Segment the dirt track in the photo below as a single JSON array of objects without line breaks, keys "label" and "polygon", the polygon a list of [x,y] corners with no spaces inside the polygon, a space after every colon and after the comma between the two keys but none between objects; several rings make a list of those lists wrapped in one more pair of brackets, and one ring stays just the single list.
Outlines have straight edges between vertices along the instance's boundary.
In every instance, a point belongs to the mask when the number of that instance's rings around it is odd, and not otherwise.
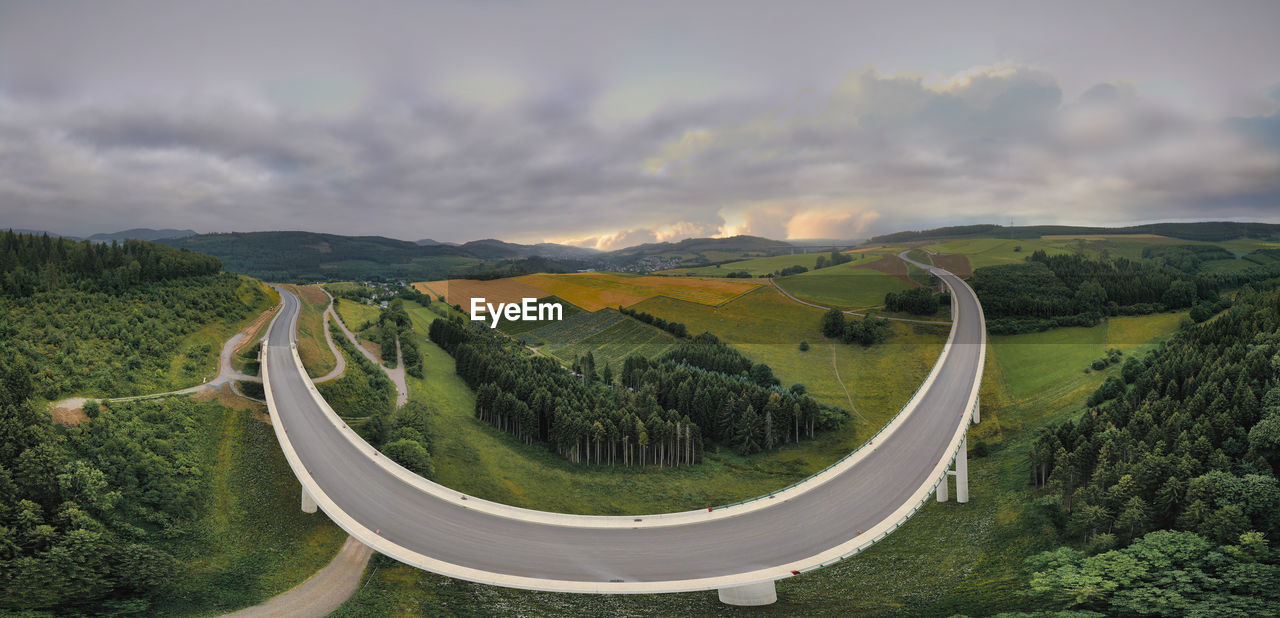
[{"label": "dirt track", "polygon": [[365,568],[374,551],[349,536],[347,541],[333,560],[305,582],[260,604],[228,615],[237,618],[256,618],[292,616],[321,617],[330,614],[347,601],[359,587]]}]

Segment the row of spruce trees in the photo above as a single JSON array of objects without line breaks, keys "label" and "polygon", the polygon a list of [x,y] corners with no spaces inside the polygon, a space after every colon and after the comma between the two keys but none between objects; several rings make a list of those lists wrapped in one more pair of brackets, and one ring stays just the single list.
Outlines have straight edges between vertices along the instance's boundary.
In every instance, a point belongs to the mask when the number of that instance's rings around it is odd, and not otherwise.
[{"label": "row of spruce trees", "polygon": [[0,234],[0,297],[21,298],[42,291],[69,288],[85,291],[117,292],[142,283],[220,273],[223,264],[215,257],[176,249],[144,241],[126,240],[122,243],[92,243],[88,241],[74,242],[67,239],[18,233],[9,230]]},{"label": "row of spruce trees", "polygon": [[615,383],[611,366],[597,375],[593,360],[579,359],[580,372],[569,372],[551,357],[531,356],[523,348],[498,331],[467,324],[457,318],[432,322],[430,339],[456,358],[456,373],[477,392],[476,416],[529,443],[542,442],[573,462],[602,464],[677,466],[697,463],[708,444],[722,445],[742,454],[759,452],[839,426],[849,417],[846,411],[818,404],[798,385],[783,390],[767,365],[755,364],[708,334],[700,335],[652,361],[636,355],[627,359]]}]

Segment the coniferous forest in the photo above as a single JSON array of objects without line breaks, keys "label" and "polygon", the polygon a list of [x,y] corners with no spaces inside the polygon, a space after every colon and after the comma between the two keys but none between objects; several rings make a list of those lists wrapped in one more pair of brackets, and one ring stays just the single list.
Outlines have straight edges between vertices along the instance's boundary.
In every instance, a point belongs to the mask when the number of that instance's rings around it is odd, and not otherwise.
[{"label": "coniferous forest", "polygon": [[1109,379],[1090,400],[1091,405],[1078,419],[1053,427],[1038,438],[1030,455],[1030,479],[1043,493],[1037,508],[1068,538],[1078,540],[1091,555],[1067,547],[1034,558],[1033,588],[1084,608],[1113,613],[1175,615],[1187,614],[1260,615],[1280,606],[1280,556],[1266,546],[1280,531],[1280,379],[1280,290],[1258,291],[1245,287],[1230,309],[1213,321],[1189,326],[1141,361],[1128,361],[1120,377]]},{"label": "coniferous forest", "polygon": [[[0,237],[0,358],[21,358],[33,375],[35,394],[48,399],[71,393],[88,392],[102,396],[120,396],[165,390],[172,360],[177,354],[207,355],[209,350],[181,350],[183,338],[209,322],[244,319],[263,293],[255,287],[248,293],[256,297],[248,302],[240,297],[241,278],[221,271],[218,259],[135,240],[110,245],[6,232]],[[195,381],[194,367],[184,367],[182,371]]]},{"label": "coniferous forest", "polygon": [[816,432],[837,427],[847,419],[848,412],[816,403],[799,385],[783,390],[767,365],[755,364],[709,334],[700,335],[653,361],[637,356],[627,358],[616,383],[611,367],[598,374],[591,356],[579,360],[580,373],[571,373],[550,357],[532,356],[499,332],[464,323],[457,318],[432,322],[429,337],[455,358],[457,374],[477,392],[475,415],[529,444],[543,442],[570,461],[598,464],[674,466],[696,464],[709,444],[719,444],[746,455],[814,436]]},{"label": "coniferous forest", "polygon": [[1231,272],[1200,273],[1200,263],[1219,254],[1220,247],[1189,246],[1163,247],[1147,253],[1144,260],[1100,257],[1096,259],[1080,254],[1050,256],[1038,249],[1024,263],[983,267],[975,270],[971,284],[981,301],[991,334],[1017,334],[1064,326],[1093,326],[1107,315],[1136,315],[1191,308],[1194,316],[1205,319],[1226,306],[1220,292],[1252,282],[1280,276],[1280,267],[1258,266]]},{"label": "coniferous forest", "polygon": [[167,541],[188,535],[208,500],[208,462],[200,418],[225,411],[215,403],[197,403],[184,398],[84,406],[90,422],[70,427],[55,426],[36,401],[68,393],[90,391],[106,395],[138,394],[162,386],[185,336],[213,321],[243,319],[263,296],[256,286],[243,286],[240,277],[221,273],[218,259],[136,240],[107,245],[7,232],[0,235],[0,598],[6,610],[54,608],[61,612],[141,614],[182,575],[183,567],[166,548]]}]

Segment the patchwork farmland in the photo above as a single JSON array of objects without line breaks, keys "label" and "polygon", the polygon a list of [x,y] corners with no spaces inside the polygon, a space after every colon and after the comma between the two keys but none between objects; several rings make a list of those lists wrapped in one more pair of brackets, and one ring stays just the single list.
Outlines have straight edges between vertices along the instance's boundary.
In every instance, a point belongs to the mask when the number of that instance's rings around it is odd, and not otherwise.
[{"label": "patchwork farmland", "polygon": [[659,329],[623,315],[614,309],[604,309],[593,313],[579,313],[563,321],[550,323],[533,330],[518,334],[518,339],[566,364],[572,363],[574,359],[591,352],[599,369],[610,363],[615,370],[621,369],[624,359],[634,354],[650,358],[657,357],[678,341],[675,337]]},{"label": "patchwork farmland", "polygon": [[588,311],[630,306],[656,296],[664,296],[707,305],[719,305],[761,286],[761,282],[751,281],[684,277],[632,276],[610,273],[576,273],[572,274],[536,274],[507,279],[480,281],[461,279],[415,283],[414,287],[425,293],[445,296],[448,302],[468,308],[471,298],[485,297],[489,302],[518,302],[525,297],[538,298],[555,296]]}]

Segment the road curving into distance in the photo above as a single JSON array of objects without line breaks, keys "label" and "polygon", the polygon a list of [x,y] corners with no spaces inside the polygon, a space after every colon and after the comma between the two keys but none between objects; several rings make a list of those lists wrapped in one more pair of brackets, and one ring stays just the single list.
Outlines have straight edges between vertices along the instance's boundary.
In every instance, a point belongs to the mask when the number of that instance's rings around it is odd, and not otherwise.
[{"label": "road curving into distance", "polygon": [[985,325],[978,299],[968,285],[948,271],[924,265],[951,289],[954,319],[948,341],[928,378],[901,412],[867,444],[824,471],[789,488],[740,504],[682,513],[617,517],[568,515],[521,509],[469,497],[411,474],[378,453],[346,427],[321,398],[303,369],[294,344],[299,300],[281,290],[283,306],[269,328],[262,367],[269,410],[283,450],[305,492],[336,523],[365,545],[403,562],[444,575],[489,584],[539,590],[587,593],[653,593],[732,588],[769,582],[825,566],[859,553],[898,527],[922,506],[944,475],[960,447],[976,405],[985,352]]}]

